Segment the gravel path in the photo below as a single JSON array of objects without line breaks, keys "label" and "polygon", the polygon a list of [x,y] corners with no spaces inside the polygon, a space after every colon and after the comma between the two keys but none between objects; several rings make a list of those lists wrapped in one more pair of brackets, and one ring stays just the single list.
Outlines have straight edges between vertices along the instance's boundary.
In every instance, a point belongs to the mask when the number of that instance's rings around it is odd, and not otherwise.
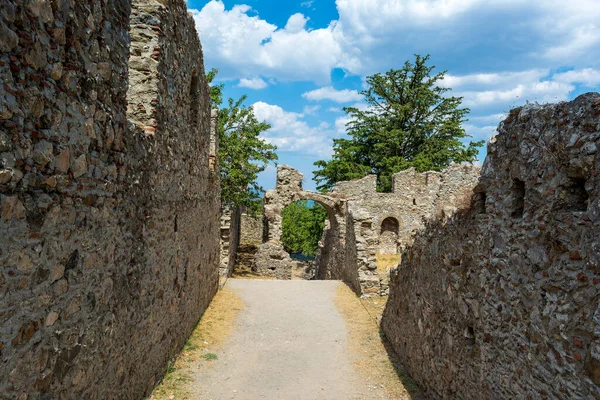
[{"label": "gravel path", "polygon": [[337,288],[341,283],[334,281],[270,281],[229,279],[226,285],[241,297],[245,305],[232,334],[211,367],[196,376],[194,381],[201,394],[199,398],[203,400],[223,400],[227,399],[248,400],[321,400],[341,400],[385,398],[379,389],[367,386],[365,381],[353,370],[345,323],[334,303]]}]

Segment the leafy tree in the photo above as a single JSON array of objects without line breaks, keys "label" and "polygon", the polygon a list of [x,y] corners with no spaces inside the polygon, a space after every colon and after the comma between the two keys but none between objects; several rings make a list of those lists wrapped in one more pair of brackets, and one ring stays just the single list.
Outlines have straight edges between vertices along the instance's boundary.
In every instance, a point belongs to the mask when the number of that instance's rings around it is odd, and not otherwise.
[{"label": "leafy tree", "polygon": [[306,201],[300,201],[291,204],[282,211],[282,242],[285,249],[290,253],[301,253],[308,256],[313,256],[317,253],[318,247],[318,243],[322,236],[327,215],[325,208],[319,204]]},{"label": "leafy tree", "polygon": [[434,66],[426,66],[430,56],[423,57],[416,55],[415,63],[406,62],[403,68],[367,77],[368,89],[361,92],[368,106],[365,110],[354,107],[343,108],[351,118],[346,130],[350,138],[334,139],[334,153],[331,160],[314,162],[318,169],[313,172],[319,190],[328,190],[338,181],[360,178],[368,174],[378,175],[378,191],[391,191],[392,175],[400,171],[413,167],[420,172],[431,170],[439,171],[453,162],[474,162],[483,141],[469,143],[467,147],[461,140],[469,136],[461,126],[470,110],[466,108],[461,108],[462,98],[444,95],[450,89],[438,86],[438,82],[444,77],[445,71],[433,74]]},{"label": "leafy tree", "polygon": [[[210,92],[213,107],[220,107],[218,113],[219,153],[219,160],[221,183],[221,199],[223,206],[235,207],[244,206],[251,212],[257,212],[260,208],[262,188],[256,181],[259,173],[265,170],[268,164],[277,161],[276,146],[269,144],[260,138],[260,134],[271,127],[267,122],[259,122],[254,114],[253,108],[243,105],[248,96],[243,96],[237,100],[229,98],[227,105],[223,106],[223,84],[211,85]],[[208,83],[212,83],[218,71],[214,69],[207,74]]]}]

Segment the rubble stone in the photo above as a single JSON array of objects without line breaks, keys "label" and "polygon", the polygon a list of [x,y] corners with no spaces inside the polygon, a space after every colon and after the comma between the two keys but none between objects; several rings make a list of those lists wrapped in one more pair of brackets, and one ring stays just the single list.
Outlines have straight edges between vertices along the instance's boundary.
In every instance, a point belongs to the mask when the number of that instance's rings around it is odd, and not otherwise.
[{"label": "rubble stone", "polygon": [[429,221],[406,250],[401,263],[391,274],[390,295],[382,322],[384,332],[409,372],[429,393],[429,398],[571,398],[585,399],[600,398],[598,343],[600,336],[600,312],[598,306],[600,291],[600,241],[600,163],[595,149],[600,141],[600,94],[589,93],[569,102],[546,105],[531,104],[512,110],[498,128],[499,134],[489,142],[487,156],[469,206],[446,219],[439,216]]},{"label": "rubble stone", "polygon": [[[0,333],[0,393],[2,398],[126,399],[145,398],[162,378],[169,361],[178,353],[218,288],[219,228],[219,177],[215,169],[218,142],[211,137],[210,98],[197,31],[184,1],[126,0],[85,1],[3,0],[0,9],[0,260],[0,314],[3,318]],[[155,48],[160,49],[160,57],[152,58]],[[155,133],[151,136],[144,134],[149,126]]]}]

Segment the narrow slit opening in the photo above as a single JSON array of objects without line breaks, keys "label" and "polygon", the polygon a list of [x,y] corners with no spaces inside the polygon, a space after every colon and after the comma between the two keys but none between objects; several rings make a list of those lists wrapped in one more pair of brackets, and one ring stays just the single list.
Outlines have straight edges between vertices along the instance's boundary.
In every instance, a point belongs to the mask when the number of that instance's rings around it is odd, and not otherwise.
[{"label": "narrow slit opening", "polygon": [[525,182],[519,179],[514,179],[513,184],[513,192],[514,202],[513,211],[511,215],[514,218],[522,218],[524,213],[525,197]]}]

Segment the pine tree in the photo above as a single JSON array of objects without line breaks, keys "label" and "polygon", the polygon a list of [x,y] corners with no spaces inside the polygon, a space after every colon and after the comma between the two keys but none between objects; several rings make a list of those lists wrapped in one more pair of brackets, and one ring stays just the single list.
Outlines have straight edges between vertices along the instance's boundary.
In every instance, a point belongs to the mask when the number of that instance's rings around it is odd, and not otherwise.
[{"label": "pine tree", "polygon": [[463,139],[469,137],[462,126],[470,110],[461,106],[462,98],[445,95],[451,89],[438,86],[439,81],[444,78],[445,72],[433,74],[434,66],[426,66],[430,56],[423,57],[416,55],[415,63],[406,62],[403,68],[367,77],[368,89],[361,92],[368,107],[364,110],[351,106],[343,109],[351,118],[346,130],[350,138],[334,139],[334,153],[331,160],[314,162],[318,169],[313,172],[319,190],[330,190],[337,181],[357,179],[369,174],[376,174],[378,178],[378,191],[391,192],[392,174],[412,167],[421,172],[430,170],[439,171],[452,163],[473,162],[483,141],[464,144]]}]

